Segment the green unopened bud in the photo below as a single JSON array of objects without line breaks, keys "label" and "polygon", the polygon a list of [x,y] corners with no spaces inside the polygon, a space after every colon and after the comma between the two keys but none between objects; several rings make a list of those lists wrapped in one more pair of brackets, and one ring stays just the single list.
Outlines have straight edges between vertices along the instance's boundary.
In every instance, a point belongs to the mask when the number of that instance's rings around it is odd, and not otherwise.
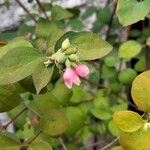
[{"label": "green unopened bud", "polygon": [[78,51],[76,47],[69,47],[65,52],[66,55],[68,55],[76,53]]},{"label": "green unopened bud", "polygon": [[66,57],[64,53],[58,53],[56,56],[55,60],[59,63],[65,63],[66,59]]},{"label": "green unopened bud", "polygon": [[71,65],[74,69],[77,65],[77,64],[73,62],[71,62]]},{"label": "green unopened bud", "polygon": [[73,61],[78,62],[79,60],[77,55],[75,54],[71,54],[69,57],[70,60]]},{"label": "green unopened bud", "polygon": [[71,65],[71,64],[68,58],[65,62],[65,65],[68,69]]},{"label": "green unopened bud", "polygon": [[64,51],[70,47],[70,43],[68,38],[66,39],[62,42],[61,50],[62,49]]}]

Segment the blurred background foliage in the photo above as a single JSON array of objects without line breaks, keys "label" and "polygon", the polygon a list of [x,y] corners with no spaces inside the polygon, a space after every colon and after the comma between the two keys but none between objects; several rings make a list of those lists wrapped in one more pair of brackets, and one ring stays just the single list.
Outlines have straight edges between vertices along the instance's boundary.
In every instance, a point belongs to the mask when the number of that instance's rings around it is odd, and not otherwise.
[{"label": "blurred background foliage", "polygon": [[[16,83],[17,92],[11,86],[11,89],[5,91],[6,87],[0,87],[0,97],[2,100],[5,96],[9,99],[16,99],[17,95],[21,100],[21,104],[10,102],[6,104],[6,108],[2,108],[1,112],[7,112],[8,116],[12,119],[23,110],[25,111],[13,122],[12,134],[5,133],[1,134],[0,139],[5,139],[5,142],[0,145],[5,146],[6,144],[12,148],[17,149],[19,144],[30,140],[39,133],[38,122],[40,116],[44,115],[43,121],[44,119],[46,125],[51,124],[52,126],[48,128],[44,128],[44,133],[40,133],[40,135],[31,145],[28,149],[50,150],[50,149],[59,150],[63,149],[67,150],[97,150],[101,149],[122,150],[122,148],[117,141],[122,131],[116,127],[112,118],[114,112],[122,110],[132,110],[141,114],[143,114],[134,103],[131,97],[131,88],[132,82],[138,74],[150,68],[150,53],[149,49],[150,43],[150,26],[149,15],[146,19],[125,27],[120,24],[116,13],[117,1],[107,0],[109,1],[98,0],[96,1],[88,0],[78,3],[74,1],[75,6],[71,7],[69,1],[54,0],[48,1],[29,0],[25,2],[21,0],[11,1],[5,0],[0,3],[0,10],[5,8],[5,12],[9,11],[14,3],[17,10],[19,7],[23,12],[19,19],[12,25],[6,25],[9,27],[1,27],[0,40],[0,44],[1,48],[12,40],[17,37],[23,37],[29,40],[37,49],[43,53],[50,47],[48,53],[52,53],[53,46],[56,42],[56,38],[68,31],[91,31],[95,33],[100,37],[105,40],[113,46],[112,52],[108,55],[99,59],[85,62],[90,69],[90,74],[88,78],[84,79],[81,86],[75,86],[70,90],[63,84],[62,79],[56,72],[51,81],[46,87],[42,89],[41,93],[37,95],[31,76],[28,77]],[[106,145],[113,140],[116,142],[113,146]],[[54,124],[58,130],[53,130],[53,118],[55,120]],[[68,121],[68,128],[66,129],[65,123],[64,123],[66,118]],[[64,131],[66,132],[60,137],[57,137]],[[54,110],[62,108],[60,112]],[[12,137],[16,139],[11,143]],[[12,97],[13,93],[15,92],[15,98]],[[45,126],[41,122],[41,127]],[[4,15],[1,10],[1,16]],[[67,3],[69,7],[66,9]],[[4,18],[10,20],[12,18]]]}]

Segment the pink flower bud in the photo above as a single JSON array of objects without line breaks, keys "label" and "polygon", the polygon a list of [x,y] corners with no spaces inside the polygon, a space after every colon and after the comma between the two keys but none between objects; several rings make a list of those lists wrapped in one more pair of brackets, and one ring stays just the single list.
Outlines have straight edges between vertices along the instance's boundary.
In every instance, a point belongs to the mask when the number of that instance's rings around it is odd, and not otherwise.
[{"label": "pink flower bud", "polygon": [[63,75],[64,81],[66,86],[70,89],[72,88],[72,85],[73,83],[79,86],[80,84],[80,80],[77,74],[74,70],[70,68],[66,68],[66,69]]},{"label": "pink flower bud", "polygon": [[76,72],[80,77],[84,77],[88,75],[89,73],[89,69],[86,65],[82,64],[78,64],[75,68]]}]

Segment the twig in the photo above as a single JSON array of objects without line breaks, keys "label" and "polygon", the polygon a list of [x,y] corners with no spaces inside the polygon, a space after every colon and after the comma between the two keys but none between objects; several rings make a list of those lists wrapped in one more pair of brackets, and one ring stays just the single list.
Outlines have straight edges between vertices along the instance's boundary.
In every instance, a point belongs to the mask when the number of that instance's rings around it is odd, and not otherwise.
[{"label": "twig", "polygon": [[83,80],[91,84],[92,85],[96,86],[98,88],[102,88],[109,89],[101,84],[98,84],[91,81],[85,78],[82,78]]},{"label": "twig", "polygon": [[116,138],[111,142],[102,148],[98,149],[101,150],[105,150],[111,146],[118,141],[119,137]]},{"label": "twig", "polygon": [[7,129],[7,127],[17,119],[21,114],[27,110],[27,108],[24,108],[21,112],[17,114],[14,118],[5,125],[4,124],[3,129]]},{"label": "twig", "polygon": [[93,146],[93,148],[100,145],[102,142],[103,141],[97,141],[97,142],[89,144],[81,148],[81,150],[86,150],[88,148],[92,148]]},{"label": "twig", "polygon": [[0,40],[0,45],[7,45],[8,42],[3,40]]},{"label": "twig", "polygon": [[23,101],[23,105],[27,108],[29,108],[27,109],[36,115],[36,116],[40,117],[42,116],[31,107],[25,103]]},{"label": "twig", "polygon": [[62,138],[60,137],[58,138],[60,142],[63,149],[66,150],[67,150],[67,147],[66,147],[64,142]]},{"label": "twig", "polygon": [[116,11],[117,5],[117,1],[113,2],[115,3],[114,6],[114,8],[109,21],[108,25],[108,29],[106,35],[106,40],[108,40],[109,34],[111,30],[111,28],[113,21],[114,16]]},{"label": "twig", "polygon": [[18,0],[15,1],[22,7],[22,9],[35,21],[33,22],[37,23],[37,20],[35,18],[24,5]]},{"label": "twig", "polygon": [[38,137],[41,135],[42,131],[38,132],[40,133],[36,133],[38,134],[34,136],[36,137],[34,137],[30,140],[24,143],[26,146],[26,144],[29,145]]},{"label": "twig", "polygon": [[36,0],[37,3],[39,7],[43,13],[45,17],[45,18],[49,20],[48,16],[47,16],[46,12],[41,3],[39,0]]}]

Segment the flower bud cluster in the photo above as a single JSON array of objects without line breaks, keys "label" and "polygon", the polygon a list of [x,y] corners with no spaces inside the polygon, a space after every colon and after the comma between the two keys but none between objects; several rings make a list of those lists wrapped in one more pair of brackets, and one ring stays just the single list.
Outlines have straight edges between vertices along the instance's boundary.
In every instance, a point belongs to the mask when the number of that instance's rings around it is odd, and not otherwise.
[{"label": "flower bud cluster", "polygon": [[77,51],[78,51],[76,47],[72,47],[68,38],[62,42],[61,48],[57,51],[57,52],[53,54],[49,57],[47,57],[47,61],[44,62],[44,63],[46,66],[47,67],[51,65],[51,64],[55,64],[60,71],[65,70],[63,76],[65,85],[69,88],[73,88],[72,87],[73,84],[80,85],[80,81],[81,82],[79,77],[85,77],[89,74],[89,70],[87,66],[83,64],[79,64],[79,59],[77,55]]}]

